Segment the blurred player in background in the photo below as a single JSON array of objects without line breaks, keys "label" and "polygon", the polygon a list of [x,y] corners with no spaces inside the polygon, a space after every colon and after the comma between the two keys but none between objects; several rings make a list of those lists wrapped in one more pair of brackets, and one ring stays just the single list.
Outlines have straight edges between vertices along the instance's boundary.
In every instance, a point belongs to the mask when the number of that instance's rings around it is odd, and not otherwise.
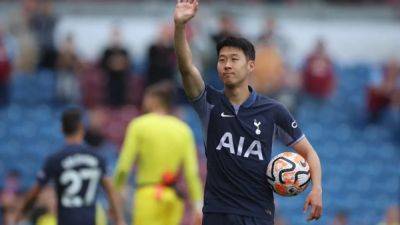
[{"label": "blurred player in background", "polygon": [[321,167],[319,158],[291,115],[283,105],[269,98],[258,95],[249,85],[249,77],[255,66],[255,53],[254,46],[244,38],[229,37],[217,44],[218,59],[217,68],[220,78],[224,84],[224,91],[220,92],[205,84],[200,73],[192,62],[191,50],[186,38],[185,27],[187,22],[195,16],[198,6],[197,0],[178,0],[174,13],[175,29],[175,46],[185,92],[199,115],[203,125],[206,146],[207,164],[207,175],[203,213],[203,225],[218,225],[223,224],[238,225],[273,224],[275,209],[272,190],[267,185],[266,169],[271,156],[271,151],[273,139],[277,134],[287,146],[292,147],[309,162],[313,187],[304,205],[304,212],[311,205],[311,212],[307,220],[319,219],[322,213]]},{"label": "blurred player in background", "polygon": [[62,116],[62,130],[65,137],[66,145],[62,150],[48,157],[45,162],[43,168],[39,173],[37,178],[37,182],[28,193],[26,198],[19,209],[16,220],[20,221],[25,213],[29,210],[44,187],[50,180],[54,181],[57,194],[57,214],[58,225],[75,225],[79,224],[92,225],[96,225],[96,198],[100,183],[108,195],[112,213],[115,219],[116,225],[125,225],[121,210],[117,203],[116,194],[111,179],[107,177],[105,161],[91,149],[83,144],[84,132],[80,111],[76,109],[71,109],[64,112]]},{"label": "blurred player in background", "polygon": [[180,224],[184,210],[184,203],[175,187],[176,180],[181,169],[183,170],[190,194],[190,198],[192,202],[193,214],[193,224],[201,224],[201,216],[202,190],[200,178],[198,174],[198,165],[195,145],[193,135],[189,126],[177,118],[170,115],[173,98],[174,86],[166,80],[148,87],[145,92],[143,106],[146,114],[137,118],[130,123],[127,129],[123,147],[120,154],[115,174],[115,180],[116,186],[119,190],[125,184],[130,171],[135,160],[137,160],[136,190],[133,210],[134,214],[133,225],[176,225]]}]

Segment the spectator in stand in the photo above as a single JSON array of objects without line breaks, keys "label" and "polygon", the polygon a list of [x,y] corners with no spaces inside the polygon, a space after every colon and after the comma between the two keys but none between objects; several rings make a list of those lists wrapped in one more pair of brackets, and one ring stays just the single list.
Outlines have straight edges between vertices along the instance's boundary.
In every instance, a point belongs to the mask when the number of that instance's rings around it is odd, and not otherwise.
[{"label": "spectator in stand", "polygon": [[7,25],[0,22],[0,39],[2,40],[2,44],[5,46],[8,56],[8,57],[12,63],[14,63],[17,56],[18,50],[18,46],[15,38],[10,32],[5,25]]},{"label": "spectator in stand", "polygon": [[371,82],[367,90],[367,102],[369,114],[369,122],[376,122],[380,117],[382,111],[390,106],[398,110],[400,107],[400,65],[397,59],[393,58],[380,69],[373,71],[371,75]]},{"label": "spectator in stand", "polygon": [[155,43],[151,44],[148,50],[147,60],[148,62],[148,66],[146,78],[146,86],[149,86],[163,80],[175,81],[176,67],[176,58],[173,43],[173,29],[170,25],[166,24],[162,26],[161,31],[158,38]]},{"label": "spectator in stand", "polygon": [[38,59],[38,48],[33,31],[31,29],[30,25],[33,14],[37,13],[38,7],[37,0],[23,0],[21,4],[21,8],[17,11],[10,13],[9,17],[8,25],[8,29],[11,35],[16,39],[18,50],[15,61],[15,71],[21,73],[27,74],[31,74],[35,69],[37,65]]},{"label": "spectator in stand", "polygon": [[279,29],[276,19],[271,17],[266,19],[264,25],[264,29],[261,33],[258,38],[258,42],[270,42],[274,44],[277,48],[287,64],[289,60],[290,50],[290,44],[288,39]]},{"label": "spectator in stand", "polygon": [[258,93],[271,96],[275,96],[282,88],[284,83],[285,67],[284,60],[278,48],[271,38],[273,37],[271,36],[265,37],[257,44],[256,49],[256,67],[253,73],[252,81],[252,85]]},{"label": "spectator in stand", "polygon": [[9,99],[9,88],[10,78],[12,70],[12,63],[11,61],[9,52],[7,48],[5,35],[0,24],[0,107],[8,105]]},{"label": "spectator in stand", "polygon": [[387,209],[386,214],[384,220],[379,223],[378,225],[400,225],[400,209],[398,205],[395,205],[391,206]]},{"label": "spectator in stand", "polygon": [[58,100],[64,103],[79,103],[81,98],[78,76],[80,73],[82,65],[79,57],[77,53],[75,45],[74,38],[72,34],[68,34],[61,44],[59,48],[59,53],[57,59],[57,76],[56,91]]},{"label": "spectator in stand", "polygon": [[[216,46],[217,43],[227,37],[234,36],[240,36],[239,30],[234,20],[231,15],[226,12],[221,12],[221,16],[218,22],[218,30],[210,35],[210,40],[214,43],[208,46]],[[209,51],[210,53],[205,61],[205,81],[210,84],[214,87],[218,89],[223,89],[223,84],[219,79],[217,71],[215,65],[216,60],[217,62],[217,54],[215,54],[215,48],[211,48]]]},{"label": "spectator in stand", "polygon": [[303,88],[305,92],[313,96],[318,98],[323,99],[329,98],[332,94],[335,88],[335,77],[333,65],[332,61],[329,55],[327,54],[324,40],[319,39],[316,44],[314,49],[307,58],[303,70]]},{"label": "spectator in stand", "polygon": [[297,103],[297,99],[300,83],[298,74],[291,69],[289,61],[291,61],[287,58],[289,46],[287,39],[278,31],[275,19],[266,19],[264,31],[259,35],[256,50],[256,67],[253,73],[252,80],[252,86],[260,93],[276,99],[281,102],[293,113],[295,113]]},{"label": "spectator in stand", "polygon": [[38,67],[46,69],[54,70],[56,65],[57,52],[54,43],[54,32],[56,27],[57,21],[57,17],[54,13],[52,0],[40,0],[39,3],[38,10],[32,16],[30,21],[30,25],[35,35],[39,48],[39,52],[40,58]]},{"label": "spectator in stand", "polygon": [[21,195],[22,191],[21,183],[20,181],[21,175],[18,171],[14,170],[10,170],[7,174],[5,179],[4,186],[0,192],[0,208],[2,216],[2,221],[0,221],[0,224],[7,225],[14,225],[12,224],[11,224],[12,218],[15,216],[17,204],[21,199]]},{"label": "spectator in stand", "polygon": [[21,180],[21,175],[19,171],[15,170],[11,170],[9,171],[8,171],[6,176],[3,189],[1,191],[1,200],[4,200],[4,198],[9,198],[6,196],[12,195],[16,195],[22,191],[21,183],[20,178]]},{"label": "spectator in stand", "polygon": [[118,26],[114,25],[111,30],[111,39],[110,44],[104,51],[102,55],[101,62],[101,66],[106,77],[107,85],[108,103],[110,106],[117,107],[123,106],[126,102],[126,92],[128,76],[130,75],[131,71],[131,58],[127,49],[124,45],[123,47],[121,30]]},{"label": "spectator in stand", "polygon": [[88,112],[88,124],[86,127],[85,137],[84,138],[85,142],[98,152],[107,162],[107,168],[110,172],[114,169],[117,159],[117,147],[105,136],[104,131],[104,127],[106,124],[107,117],[107,113],[98,109],[94,109]]},{"label": "spectator in stand", "polygon": [[347,213],[343,211],[340,211],[336,213],[334,217],[331,225],[348,225],[348,217]]},{"label": "spectator in stand", "polygon": [[103,127],[106,119],[106,114],[100,110],[95,109],[88,112],[88,125],[86,128],[85,138],[85,142],[94,148],[99,148],[104,143],[105,139],[104,135],[102,131],[102,125]]},{"label": "spectator in stand", "polygon": [[219,30],[215,33],[211,35],[211,37],[212,41],[216,44],[227,37],[234,36],[238,36],[239,34],[239,32],[234,20],[233,19],[230,15],[226,13],[222,13],[222,15],[219,20]]}]

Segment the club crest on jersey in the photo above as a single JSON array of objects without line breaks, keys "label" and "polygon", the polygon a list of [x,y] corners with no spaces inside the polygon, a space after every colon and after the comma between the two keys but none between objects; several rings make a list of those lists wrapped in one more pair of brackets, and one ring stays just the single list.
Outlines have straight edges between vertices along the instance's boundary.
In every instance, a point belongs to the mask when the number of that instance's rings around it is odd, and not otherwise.
[{"label": "club crest on jersey", "polygon": [[253,123],[256,127],[256,131],[254,132],[258,135],[262,134],[261,133],[261,131],[259,127],[261,124],[261,122],[256,120],[257,119],[254,119],[254,123]]},{"label": "club crest on jersey", "polygon": [[251,155],[257,156],[259,160],[263,160],[262,150],[261,148],[261,144],[259,140],[253,140],[249,147],[245,150],[243,155],[245,138],[241,136],[237,145],[237,149],[236,150],[233,141],[233,136],[230,132],[226,132],[221,138],[216,150],[221,150],[224,148],[228,149],[231,154],[244,157],[247,158]]}]

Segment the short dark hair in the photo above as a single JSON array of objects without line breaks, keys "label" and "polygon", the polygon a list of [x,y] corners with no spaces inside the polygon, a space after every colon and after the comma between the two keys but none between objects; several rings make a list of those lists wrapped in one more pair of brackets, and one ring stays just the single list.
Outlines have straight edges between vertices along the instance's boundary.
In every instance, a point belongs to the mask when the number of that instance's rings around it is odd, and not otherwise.
[{"label": "short dark hair", "polygon": [[148,94],[154,96],[159,99],[162,104],[168,109],[172,108],[175,98],[176,95],[175,90],[175,86],[171,81],[165,80],[164,80],[151,85],[146,88],[145,94]]},{"label": "short dark hair", "polygon": [[77,132],[82,124],[82,115],[80,110],[76,108],[72,108],[74,109],[68,109],[63,112],[62,117],[62,130],[64,135],[69,136],[77,133]]},{"label": "short dark hair", "polygon": [[254,46],[251,42],[246,39],[242,37],[235,37],[231,36],[224,39],[217,43],[216,49],[219,56],[220,50],[224,47],[232,47],[241,49],[248,60],[255,60],[255,50]]}]

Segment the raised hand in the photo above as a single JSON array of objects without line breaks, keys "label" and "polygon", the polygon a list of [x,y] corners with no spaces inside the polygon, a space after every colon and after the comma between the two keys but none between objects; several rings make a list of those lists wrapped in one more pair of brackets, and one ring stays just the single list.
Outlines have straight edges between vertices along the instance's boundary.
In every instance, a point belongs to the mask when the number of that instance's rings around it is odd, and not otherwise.
[{"label": "raised hand", "polygon": [[177,2],[174,14],[174,18],[175,24],[182,25],[186,24],[190,19],[194,17],[197,11],[198,7],[198,1],[196,0],[177,0]]}]

